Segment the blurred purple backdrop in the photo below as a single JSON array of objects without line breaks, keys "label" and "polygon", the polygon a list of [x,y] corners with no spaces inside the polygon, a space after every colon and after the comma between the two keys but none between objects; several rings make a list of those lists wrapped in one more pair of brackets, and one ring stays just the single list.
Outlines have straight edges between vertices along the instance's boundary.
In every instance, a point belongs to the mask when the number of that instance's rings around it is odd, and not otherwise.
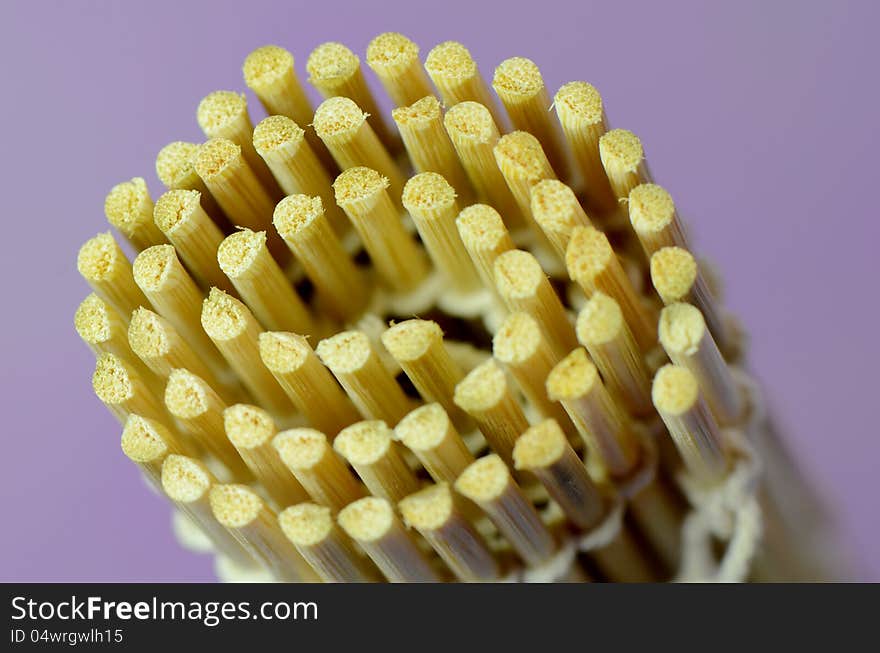
[{"label": "blurred purple backdrop", "polygon": [[5,0],[0,11],[0,64],[3,68],[2,122],[8,126],[1,166],[6,247],[1,258],[4,292],[2,393],[5,430],[1,480],[4,521],[12,525],[0,542],[0,580],[191,581],[212,579],[209,560],[182,551],[170,535],[168,506],[151,494],[119,450],[119,427],[91,393],[92,358],[71,327],[74,309],[89,290],[74,268],[76,251],[83,240],[107,228],[102,211],[104,194],[114,183],[141,174],[158,196],[153,160],[159,147],[174,139],[200,140],[194,107],[212,89],[242,89],[241,62],[251,48],[273,42],[294,51],[301,76],[306,55],[320,42],[339,39],[361,54],[371,37],[386,30],[401,31],[420,43],[424,54],[440,40],[459,39],[471,49],[486,76],[506,56],[525,55],[539,63],[551,92],[572,78],[590,81],[602,91],[611,122],[639,133],[658,181],[668,187],[691,224],[700,253],[716,259],[727,281],[728,303],[745,321],[752,336],[751,357],[798,457],[836,511],[863,579],[880,579],[877,461],[880,453],[875,404],[878,372],[876,263],[877,207],[864,199],[877,182],[877,26],[880,4],[869,2],[558,2],[340,2],[257,1],[221,2],[42,2]]}]

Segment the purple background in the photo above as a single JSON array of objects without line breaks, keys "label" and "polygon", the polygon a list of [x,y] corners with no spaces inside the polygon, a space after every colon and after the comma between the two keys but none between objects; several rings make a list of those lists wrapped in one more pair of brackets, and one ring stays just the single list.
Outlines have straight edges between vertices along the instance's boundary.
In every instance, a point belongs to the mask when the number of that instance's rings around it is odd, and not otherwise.
[{"label": "purple background", "polygon": [[340,40],[362,55],[368,40],[384,30],[404,31],[427,51],[440,40],[459,39],[471,49],[486,76],[506,56],[525,55],[539,63],[551,92],[572,78],[590,80],[603,93],[611,122],[639,133],[658,181],[670,189],[693,228],[699,252],[714,258],[726,277],[729,304],[745,320],[752,337],[751,358],[771,397],[787,436],[811,477],[836,509],[862,578],[880,579],[877,464],[880,451],[877,424],[878,373],[876,263],[877,205],[869,199],[878,182],[877,3],[740,1],[727,3],[549,1],[492,3],[471,1],[295,2],[2,2],[0,19],[4,135],[2,157],[4,245],[0,260],[4,289],[2,392],[4,433],[0,472],[4,522],[14,525],[0,537],[0,580],[189,581],[211,579],[209,560],[182,551],[169,534],[169,508],[149,492],[119,449],[119,427],[91,393],[92,357],[73,331],[72,314],[88,289],[75,270],[75,254],[82,241],[107,228],[102,211],[104,195],[113,184],[136,175],[145,176],[155,197],[161,191],[153,170],[156,151],[172,139],[200,140],[194,113],[199,99],[212,89],[242,89],[240,63],[251,48],[273,42],[293,50],[301,74],[307,54],[321,41]]}]

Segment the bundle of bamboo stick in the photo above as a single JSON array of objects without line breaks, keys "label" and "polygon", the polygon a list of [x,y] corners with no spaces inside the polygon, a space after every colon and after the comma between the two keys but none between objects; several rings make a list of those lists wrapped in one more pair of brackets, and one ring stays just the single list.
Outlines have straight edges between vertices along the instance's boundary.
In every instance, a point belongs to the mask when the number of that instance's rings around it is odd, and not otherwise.
[{"label": "bundle of bamboo stick", "polygon": [[[517,56],[500,63],[488,84],[464,45],[441,42],[421,62],[419,46],[400,34],[386,32],[367,45],[366,62],[387,97],[377,97],[356,54],[340,43],[322,43],[306,59],[307,80],[324,99],[313,108],[288,50],[271,45],[255,49],[243,62],[244,81],[268,115],[255,126],[244,93],[213,91],[196,108],[205,143],[171,142],[158,152],[155,172],[166,187],[154,201],[141,177],[116,185],[107,196],[104,213],[122,239],[106,231],[80,248],[77,267],[92,289],[75,314],[75,329],[96,354],[93,389],[122,425],[122,449],[187,523],[185,540],[215,551],[221,578],[333,582],[758,580],[820,577],[826,565],[793,539],[786,499],[807,487],[759,481],[759,461],[769,477],[796,478],[773,436],[756,387],[744,370],[745,345],[740,327],[726,309],[713,269],[696,257],[672,197],[649,173],[642,141],[631,131],[609,128],[601,95],[588,82],[567,82],[551,97],[535,62]],[[378,108],[390,98],[389,116]]]}]

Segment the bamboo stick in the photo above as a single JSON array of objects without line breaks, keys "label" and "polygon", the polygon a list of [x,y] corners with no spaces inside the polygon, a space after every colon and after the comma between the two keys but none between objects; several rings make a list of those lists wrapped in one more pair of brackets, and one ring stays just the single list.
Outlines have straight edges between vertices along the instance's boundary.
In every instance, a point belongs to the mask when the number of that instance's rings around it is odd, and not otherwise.
[{"label": "bamboo stick", "polygon": [[365,80],[358,56],[344,45],[336,42],[326,42],[315,48],[309,55],[306,66],[310,82],[321,94],[325,99],[337,96],[347,97],[351,99],[368,114],[368,120],[382,143],[392,152],[397,151],[400,147],[400,141],[383,120],[378,106]]},{"label": "bamboo stick", "polygon": [[78,306],[74,316],[74,325],[80,338],[84,341],[97,356],[103,353],[111,353],[123,358],[131,359],[135,358],[128,343],[127,332],[128,327],[126,318],[107,302],[94,293],[90,293]]},{"label": "bamboo stick", "polygon": [[286,416],[292,412],[293,406],[282,388],[260,360],[258,340],[261,329],[255,318],[243,303],[218,289],[212,288],[202,307],[201,319],[202,327],[244,384],[262,406],[277,416]]},{"label": "bamboo stick", "polygon": [[588,474],[584,464],[569,444],[563,431],[555,420],[549,419],[527,429],[517,441],[513,453],[516,469],[525,470],[534,474],[573,524],[583,531],[588,531],[599,525],[606,512],[604,497]]},{"label": "bamboo stick", "polygon": [[298,428],[279,433],[272,442],[282,461],[315,501],[330,508],[335,513],[350,503],[366,495],[365,488],[330,445],[324,433],[309,428]]},{"label": "bamboo stick", "polygon": [[221,554],[243,567],[251,567],[257,564],[254,558],[225,527],[219,523],[212,512],[209,497],[211,487],[217,483],[216,479],[202,462],[190,457],[174,454],[166,456],[161,469],[161,482],[164,492],[188,518],[202,530]]},{"label": "bamboo stick", "polygon": [[509,465],[513,465],[512,452],[516,439],[529,425],[521,407],[512,394],[503,371],[494,359],[490,359],[472,370],[456,387],[454,395],[454,402],[473,418],[491,448]]},{"label": "bamboo stick", "polygon": [[83,244],[78,253],[77,266],[79,273],[88,283],[96,295],[111,305],[126,317],[139,306],[149,307],[150,303],[135,283],[132,273],[132,266],[109,231],[94,237]]},{"label": "bamboo stick", "polygon": [[626,129],[613,129],[602,135],[599,140],[599,152],[601,161],[611,187],[618,199],[623,199],[628,197],[633,188],[642,183],[651,182],[651,177],[646,164],[642,143],[636,135]]},{"label": "bamboo stick", "polygon": [[359,331],[346,331],[319,342],[316,351],[319,358],[333,373],[362,415],[370,419],[381,420],[395,426],[411,408],[412,403],[383,364],[366,334]]},{"label": "bamboo stick", "polygon": [[338,522],[344,531],[361,546],[389,581],[394,583],[413,582],[439,582],[440,578],[396,516],[390,503],[385,499],[374,497],[367,497],[350,504],[338,514]]},{"label": "bamboo stick", "polygon": [[151,246],[167,242],[163,234],[156,226],[153,221],[153,202],[143,178],[135,177],[129,181],[118,184],[113,187],[105,199],[104,208],[105,215],[109,223],[125,236],[134,248],[139,251]]},{"label": "bamboo stick", "polygon": [[345,428],[338,434],[333,443],[334,450],[346,459],[373,495],[385,498],[395,503],[418,489],[419,485],[418,481],[405,462],[398,444],[393,439],[391,429],[382,421],[362,421]]},{"label": "bamboo stick", "polygon": [[[245,163],[244,167],[252,171],[264,191],[272,197],[280,197],[280,191],[274,178],[264,162],[257,154],[252,143],[253,125],[249,116],[245,95],[229,91],[215,91],[204,97],[199,104],[196,117],[200,127],[207,138],[211,140],[221,139],[232,142],[240,148],[240,154]],[[217,194],[203,174],[198,170],[200,166],[196,163],[197,172],[216,196]],[[221,197],[216,197],[229,217],[235,219],[226,208]]]},{"label": "bamboo stick", "polygon": [[443,176],[434,172],[424,172],[414,176],[406,183],[402,196],[402,203],[413,219],[422,241],[436,267],[438,268],[452,288],[459,292],[471,293],[480,287],[480,279],[456,227],[456,219],[459,214],[459,207],[456,197],[456,191]]},{"label": "bamboo stick", "polygon": [[259,407],[245,404],[236,404],[223,409],[223,428],[228,439],[252,473],[278,506],[287,506],[308,500],[310,496],[289,469],[282,461],[277,451],[272,445],[273,438],[277,433],[275,422],[269,414]]},{"label": "bamboo stick", "polygon": [[500,566],[485,540],[464,516],[455,503],[454,497],[447,483],[439,483],[423,489],[403,499],[398,505],[406,526],[417,530],[432,547],[460,581],[469,582],[490,582],[498,579],[501,572]]},{"label": "bamboo stick", "polygon": [[444,124],[458,156],[480,199],[496,208],[502,216],[507,226],[511,228],[526,225],[526,219],[505,180],[495,159],[494,149],[500,138],[499,131],[490,111],[486,106],[472,101],[464,101],[450,108],[444,116]]},{"label": "bamboo stick", "polygon": [[371,296],[370,289],[364,274],[358,269],[332,229],[324,211],[324,204],[320,198],[300,194],[288,196],[277,205],[274,213],[273,224],[303,267],[306,274],[315,286],[328,311],[338,320],[351,321],[362,313]]},{"label": "bamboo stick", "polygon": [[479,71],[476,63],[468,49],[457,41],[445,41],[432,48],[425,61],[425,69],[439,92],[445,105],[451,107],[461,102],[470,101],[478,103],[488,108],[495,123],[500,125],[503,121],[487,85]]},{"label": "bamboo stick", "polygon": [[599,146],[599,140],[609,128],[601,96],[593,86],[585,82],[575,81],[563,85],[555,95],[553,105],[576,165],[581,175],[589,204],[601,213],[611,213],[617,209],[617,199],[612,190],[601,161]]},{"label": "bamboo stick", "polygon": [[137,414],[160,422],[167,420],[167,414],[146,379],[136,371],[133,365],[110,353],[104,353],[98,357],[92,379],[93,389],[96,395],[118,419],[123,424],[130,414]]},{"label": "bamboo stick", "polygon": [[157,155],[155,165],[157,177],[168,190],[194,190],[200,193],[200,203],[204,209],[221,228],[227,227],[228,223],[226,217],[204,183],[195,170],[194,164],[200,147],[198,144],[184,141],[174,141],[163,147]]},{"label": "bamboo stick", "polygon": [[299,411],[304,414],[312,427],[335,436],[342,428],[362,418],[327,368],[323,366],[305,337],[294,333],[265,332],[259,335],[259,352],[263,363],[270,371]]},{"label": "bamboo stick", "polygon": [[266,245],[266,232],[255,232],[248,229],[242,229],[225,238],[218,248],[216,255],[220,268],[230,280],[239,294],[263,326],[273,330],[287,330],[310,335],[317,334],[315,319],[282,270],[272,257]]},{"label": "bamboo stick", "polygon": [[233,478],[240,480],[251,480],[253,475],[238,452],[226,436],[223,421],[223,415],[226,405],[217,393],[202,379],[187,370],[175,369],[168,378],[164,398],[165,405],[187,434],[214,456],[228,469]]},{"label": "bamboo stick", "polygon": [[638,416],[650,414],[650,375],[635,340],[624,319],[621,307],[614,299],[600,292],[595,292],[577,317],[576,330],[579,341],[586,347],[612,393],[623,402],[629,412]]},{"label": "bamboo stick", "polygon": [[592,227],[576,227],[572,233],[566,253],[566,265],[570,278],[578,284],[589,299],[596,291],[612,297],[619,305],[626,323],[643,352],[647,351],[656,344],[656,334],[655,323],[629,279],[607,238],[602,232]]},{"label": "bamboo stick", "polygon": [[427,258],[404,227],[399,213],[389,194],[389,181],[378,172],[367,167],[354,167],[343,172],[334,183],[336,201],[351,219],[382,281],[392,289],[403,292],[414,289],[428,274]]},{"label": "bamboo stick", "polygon": [[495,209],[485,204],[476,204],[463,209],[456,219],[456,225],[463,244],[470,257],[486,288],[495,290],[494,269],[495,260],[503,253],[513,249],[515,245],[501,217]]},{"label": "bamboo stick", "polygon": [[367,121],[367,116],[353,100],[345,97],[332,97],[324,101],[316,110],[313,121],[314,127],[318,135],[330,151],[341,170],[362,166],[376,170],[387,179],[392,197],[399,198],[403,185],[403,176],[388,151],[378,138],[372,127]]},{"label": "bamboo stick", "polygon": [[463,472],[455,483],[456,491],[480,506],[517,553],[530,566],[538,566],[546,562],[555,553],[557,545],[553,536],[541,520],[537,512],[514,481],[507,466],[497,454],[491,454],[478,459]]},{"label": "bamboo stick", "polygon": [[428,95],[407,106],[395,108],[392,112],[392,117],[397,126],[410,159],[417,173],[433,172],[443,176],[453,187],[463,203],[470,204],[476,199],[471,184],[443,125],[440,104],[434,95]]},{"label": "bamboo stick", "polygon": [[728,465],[723,439],[718,425],[702,395],[697,379],[688,369],[677,365],[664,365],[655,375],[652,388],[652,399],[687,467],[692,474],[710,481],[718,481],[726,472]]},{"label": "bamboo stick", "polygon": [[413,410],[401,420],[394,431],[395,438],[402,442],[408,449],[412,451],[434,480],[439,483],[444,482],[453,483],[461,473],[474,459],[443,407],[435,402]]},{"label": "bamboo stick", "polygon": [[675,246],[687,249],[688,245],[684,230],[672,199],[668,192],[659,185],[648,183],[634,187],[629,194],[628,208],[631,224],[648,258],[661,248]]},{"label": "bamboo stick", "polygon": [[217,250],[223,239],[223,234],[207,213],[200,207],[200,194],[196,191],[174,190],[163,194],[156,203],[154,211],[155,222],[175,248],[178,254],[202,287],[216,286],[233,293],[233,287],[221,270],[217,261]]},{"label": "bamboo stick", "polygon": [[336,526],[329,508],[309,503],[301,503],[289,507],[278,515],[279,524],[284,534],[294,545],[302,556],[324,582],[352,583],[357,582],[377,582],[381,579],[375,567],[358,551],[350,538]]},{"label": "bamboo stick", "polygon": [[284,535],[278,525],[277,516],[256,492],[244,485],[226,484],[214,484],[209,493],[209,500],[212,511],[217,520],[226,527],[253,557],[258,560],[281,582],[316,582],[319,578],[289,540]]},{"label": "bamboo stick", "polygon": [[[324,152],[329,159],[329,152],[313,132],[307,132],[296,122],[284,115],[271,115],[259,123],[254,130],[253,137],[254,147],[271,171],[286,196],[301,193],[321,197],[327,208],[327,217],[337,235],[342,236],[349,230],[349,223],[346,217],[333,201],[332,179],[327,170],[320,162],[317,152]],[[320,150],[309,140],[308,135],[317,142]],[[300,124],[308,124],[311,119],[310,115],[308,121]]]},{"label": "bamboo stick", "polygon": [[366,62],[379,79],[395,106],[406,106],[431,93],[430,83],[420,62],[418,46],[402,34],[391,32],[386,32],[376,37],[368,44],[366,52]]},{"label": "bamboo stick", "polygon": [[502,62],[495,70],[492,86],[505,107],[515,129],[531,133],[542,143],[553,166],[564,180],[568,175],[568,162],[559,125],[550,119],[551,102],[544,84],[542,76],[536,64],[527,58],[513,57]]},{"label": "bamboo stick", "polygon": [[541,237],[543,233],[538,226],[531,211],[531,192],[533,187],[542,180],[557,178],[543,149],[541,142],[532,134],[524,131],[517,131],[500,137],[493,150],[498,167],[528,225],[533,229],[537,237]]},{"label": "bamboo stick", "polygon": [[461,366],[452,359],[443,342],[443,333],[438,323],[428,320],[413,319],[394,324],[382,334],[381,340],[385,348],[400,365],[421,396],[426,401],[439,403],[460,428],[469,427],[470,421],[466,415],[453,401],[454,388],[464,376]]},{"label": "bamboo stick", "polygon": [[653,254],[650,261],[650,273],[653,285],[665,305],[681,302],[692,304],[702,312],[709,330],[723,352],[730,348],[730,334],[722,316],[718,300],[711,290],[704,273],[698,266],[697,262],[688,250],[677,247],[663,247]]},{"label": "bamboo stick", "polygon": [[162,490],[162,484],[161,480],[163,463],[169,455],[190,453],[191,449],[183,442],[179,436],[167,427],[163,423],[134,414],[130,414],[125,421],[121,438],[121,449],[126,456],[140,467],[145,476],[157,489]]},{"label": "bamboo stick", "polygon": [[530,316],[536,323],[552,349],[554,356],[560,358],[577,345],[576,337],[570,320],[560,300],[536,258],[528,252],[521,250],[510,250],[497,257],[494,264],[494,278],[496,290],[510,312],[521,312]]},{"label": "bamboo stick", "polygon": [[566,251],[573,232],[576,227],[589,227],[593,224],[578,201],[570,187],[555,179],[546,179],[537,183],[531,190],[531,214],[561,260],[565,259]]},{"label": "bamboo stick", "polygon": [[713,414],[721,426],[733,425],[742,419],[745,407],[741,392],[735,381],[727,364],[707,327],[703,316],[698,309],[688,304],[676,303],[665,307],[661,313],[659,324],[659,336],[661,344],[672,362],[686,368],[694,375]]}]

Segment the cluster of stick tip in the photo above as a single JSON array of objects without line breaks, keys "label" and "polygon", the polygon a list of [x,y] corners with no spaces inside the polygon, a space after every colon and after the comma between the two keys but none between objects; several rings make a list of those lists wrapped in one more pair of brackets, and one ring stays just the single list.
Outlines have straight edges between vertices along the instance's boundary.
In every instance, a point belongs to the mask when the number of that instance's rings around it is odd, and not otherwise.
[{"label": "cluster of stick tip", "polygon": [[639,138],[624,129],[609,130],[600,94],[586,82],[566,83],[551,100],[535,63],[515,57],[498,65],[490,89],[465,46],[441,43],[421,62],[417,45],[392,32],[371,41],[365,59],[395,107],[386,121],[355,53],[337,42],[320,45],[307,60],[308,80],[325,98],[315,111],[298,79],[290,52],[275,46],[260,47],[244,61],[244,80],[269,115],[253,128],[244,94],[220,90],[205,97],[196,112],[206,143],[172,142],[157,155],[156,170],[167,190],[154,203],[141,177],[118,185],[106,197],[105,215],[137,253],[132,265],[110,231],[82,246],[77,265],[93,291],[77,310],[75,327],[97,355],[94,391],[123,424],[122,449],[242,576],[261,568],[280,581],[658,580],[672,577],[680,566],[682,524],[691,507],[681,478],[706,490],[723,486],[738,457],[724,429],[747,419],[747,402],[730,366],[740,357],[739,337],[719,303],[714,278],[693,257],[670,195],[651,181]]}]

